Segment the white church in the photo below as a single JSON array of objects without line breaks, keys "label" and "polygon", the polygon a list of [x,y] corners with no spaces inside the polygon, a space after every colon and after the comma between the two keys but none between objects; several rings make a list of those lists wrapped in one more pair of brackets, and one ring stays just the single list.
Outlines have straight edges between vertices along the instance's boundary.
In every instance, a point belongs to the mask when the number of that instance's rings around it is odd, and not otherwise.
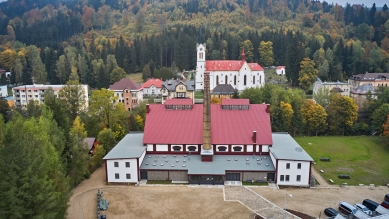
[{"label": "white church", "polygon": [[264,69],[257,63],[248,63],[245,59],[245,54],[243,49],[242,54],[242,60],[206,60],[206,44],[197,44],[197,57],[196,78],[195,89],[199,91],[204,89],[204,73],[209,71],[210,77],[210,90],[212,91],[217,85],[222,84],[229,84],[240,93],[246,88],[257,87],[261,87],[265,84],[265,80]]}]

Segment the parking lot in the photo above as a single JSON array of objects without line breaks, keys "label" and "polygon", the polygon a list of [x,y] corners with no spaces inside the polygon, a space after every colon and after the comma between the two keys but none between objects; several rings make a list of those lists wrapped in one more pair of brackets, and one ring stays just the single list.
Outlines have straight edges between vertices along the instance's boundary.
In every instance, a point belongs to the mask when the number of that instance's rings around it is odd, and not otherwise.
[{"label": "parking lot", "polygon": [[[185,186],[147,186],[143,187],[125,186],[113,186],[105,185],[105,170],[103,166],[91,175],[90,179],[84,181],[75,189],[69,203],[70,205],[67,218],[72,219],[83,219],[96,218],[97,200],[97,188],[104,192],[103,197],[107,199],[110,203],[107,213],[105,212],[109,219],[114,218],[209,218],[253,218],[253,213],[239,202],[224,201],[223,189],[219,188],[192,188]],[[340,201],[345,201],[351,204],[361,203],[366,197],[380,203],[383,201],[384,195],[389,193],[389,188],[383,186],[379,187],[349,187],[328,186],[311,189],[273,189],[269,187],[251,187],[249,188],[276,205],[283,208],[285,203],[285,194],[292,194],[286,198],[286,208],[299,211],[314,217],[319,217],[321,211],[321,217],[325,217],[323,212],[325,208],[330,207],[337,209],[337,206]]]}]

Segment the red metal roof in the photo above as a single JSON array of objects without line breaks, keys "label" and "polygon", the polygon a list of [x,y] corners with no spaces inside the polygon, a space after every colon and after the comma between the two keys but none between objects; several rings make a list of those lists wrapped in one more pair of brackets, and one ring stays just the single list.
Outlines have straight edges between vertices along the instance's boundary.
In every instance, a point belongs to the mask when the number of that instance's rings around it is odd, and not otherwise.
[{"label": "red metal roof", "polygon": [[126,88],[130,90],[137,90],[141,89],[141,86],[130,79],[128,78],[124,78],[119,81],[114,83],[115,84],[110,85],[109,90],[125,90]]},{"label": "red metal roof", "polygon": [[[221,105],[213,104],[211,106],[211,140],[212,144],[254,144],[273,145],[270,118],[270,114],[266,112],[267,104],[251,104],[249,110],[222,110]],[[257,142],[253,143],[252,137],[253,135],[253,131],[257,131]]]},{"label": "red metal roof", "polygon": [[160,104],[149,104],[150,112],[146,114],[146,119],[144,133],[143,144],[202,144],[203,138],[203,105],[199,104],[195,104],[191,110],[166,110],[164,105]]},{"label": "red metal roof", "polygon": [[278,65],[277,70],[280,70],[286,67],[284,66],[279,66]]},{"label": "red metal roof", "polygon": [[[254,144],[272,145],[272,136],[270,118],[269,113],[266,113],[267,104],[251,104],[249,110],[222,110],[221,105],[215,104],[211,104],[211,144]],[[194,104],[192,110],[165,110],[164,105],[158,104],[150,104],[150,111],[146,116],[146,120],[144,133],[143,144],[202,144],[203,140],[203,104]],[[255,144],[252,140],[253,131],[257,131],[257,141]]]},{"label": "red metal roof", "polygon": [[152,86],[153,85],[158,88],[162,88],[162,85],[163,81],[159,79],[151,78],[142,85],[142,88],[148,88]]},{"label": "red metal roof", "polygon": [[[244,60],[207,60],[206,63],[206,71],[239,71],[245,62]],[[254,71],[259,71],[264,70],[259,64],[255,63],[248,63],[249,68]]]},{"label": "red metal roof", "polygon": [[191,105],[193,104],[193,100],[192,99],[188,99],[184,98],[186,99],[166,99],[165,104],[166,105]]},{"label": "red metal roof", "polygon": [[248,63],[249,66],[252,71],[263,71],[264,69],[257,63]]},{"label": "red metal roof", "polygon": [[222,99],[222,105],[249,105],[249,99]]}]

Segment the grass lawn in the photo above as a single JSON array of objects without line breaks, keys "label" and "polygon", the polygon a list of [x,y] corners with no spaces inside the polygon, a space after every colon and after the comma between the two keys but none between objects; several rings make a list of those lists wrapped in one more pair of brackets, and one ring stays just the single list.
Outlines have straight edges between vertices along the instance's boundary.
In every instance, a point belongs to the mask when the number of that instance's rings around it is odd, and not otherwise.
[{"label": "grass lawn", "polygon": [[13,96],[12,88],[10,87],[7,88],[8,94],[8,96]]},{"label": "grass lawn", "polygon": [[[323,169],[324,173],[321,173],[326,180],[332,179],[335,184],[347,183],[349,185],[367,184],[384,185],[389,184],[389,148],[381,142],[380,137],[370,136],[354,136],[350,137],[332,136],[330,137],[296,137],[295,139],[307,152],[315,161],[316,165],[313,166],[318,172]],[[346,174],[350,175],[351,179],[339,179],[337,174]],[[320,161],[320,158],[325,158],[331,158],[330,162],[326,162]]]},{"label": "grass lawn", "polygon": [[268,182],[254,182],[254,184],[253,184],[249,182],[242,182],[242,185],[247,186],[268,186]]},{"label": "grass lawn", "polygon": [[203,92],[201,91],[196,91],[195,94],[195,99],[203,99]]},{"label": "grass lawn", "polygon": [[130,73],[132,74],[127,74],[126,78],[129,78],[135,82],[139,84],[143,84],[142,73]]},{"label": "grass lawn", "polygon": [[147,184],[172,184],[172,181],[170,180],[149,180],[148,179]]}]

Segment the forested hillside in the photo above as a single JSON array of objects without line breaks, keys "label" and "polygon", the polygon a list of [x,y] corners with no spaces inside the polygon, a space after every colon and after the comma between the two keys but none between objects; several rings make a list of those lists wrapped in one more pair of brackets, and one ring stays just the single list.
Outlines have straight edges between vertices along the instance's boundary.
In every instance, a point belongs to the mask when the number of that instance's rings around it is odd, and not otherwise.
[{"label": "forested hillside", "polygon": [[[323,80],[343,80],[354,74],[369,72],[389,72],[389,13],[387,5],[383,5],[382,10],[377,10],[374,4],[369,7],[349,4],[345,7],[330,4],[326,2],[293,0],[285,1],[232,0],[188,1],[100,1],[96,0],[82,1],[50,1],[19,1],[15,0],[1,3],[0,34],[0,64],[2,68],[13,73],[12,83],[30,84],[32,75],[39,75],[38,83],[62,84],[69,80],[71,74],[78,75],[81,83],[87,83],[95,89],[109,86],[112,70],[118,66],[127,73],[140,72],[145,68],[150,69],[147,76],[166,78],[170,76],[168,68],[195,69],[195,45],[199,42],[207,43],[207,59],[240,59],[241,48],[245,48],[247,59],[265,65],[287,65],[288,78],[294,85],[298,85],[298,72],[303,58],[314,60],[320,76]],[[272,43],[274,62],[265,62],[258,49],[262,41]]]}]

